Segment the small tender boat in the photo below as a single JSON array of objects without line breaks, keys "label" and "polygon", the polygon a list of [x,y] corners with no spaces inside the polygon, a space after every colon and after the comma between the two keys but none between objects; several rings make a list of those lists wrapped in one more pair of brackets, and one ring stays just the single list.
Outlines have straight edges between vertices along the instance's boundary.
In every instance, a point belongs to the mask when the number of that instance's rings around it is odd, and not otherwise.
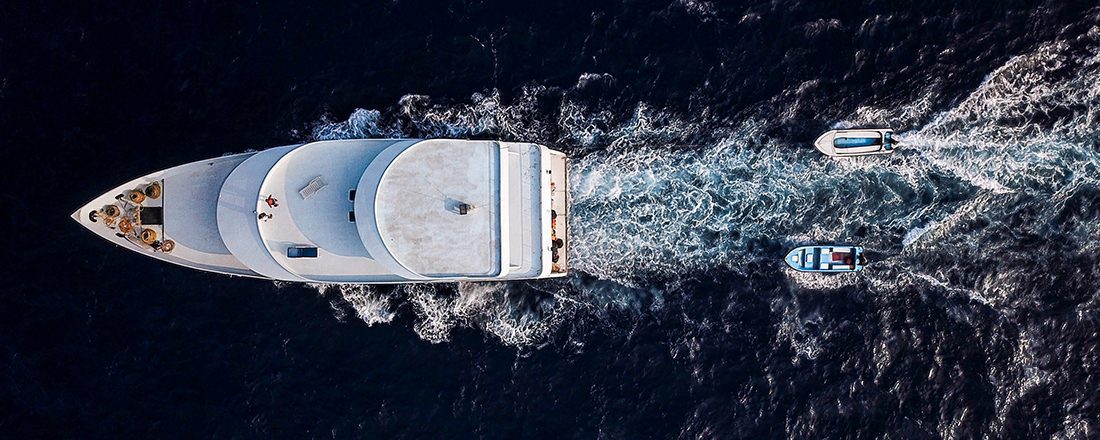
[{"label": "small tender boat", "polygon": [[794,269],[805,272],[829,272],[833,273],[846,272],[855,272],[863,269],[866,263],[863,248],[858,246],[838,245],[828,245],[826,246],[806,246],[795,248],[788,253],[785,259],[786,263]]},{"label": "small tender boat", "polygon": [[892,138],[893,131],[889,129],[846,129],[844,130],[832,130],[824,133],[818,137],[814,143],[815,148],[828,156],[839,157],[893,154],[897,141]]}]

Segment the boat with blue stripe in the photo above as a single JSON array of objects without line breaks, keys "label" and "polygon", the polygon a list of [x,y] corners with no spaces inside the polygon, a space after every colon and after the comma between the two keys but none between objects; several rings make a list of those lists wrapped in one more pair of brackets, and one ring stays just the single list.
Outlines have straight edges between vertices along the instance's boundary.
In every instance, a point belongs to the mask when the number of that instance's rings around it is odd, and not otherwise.
[{"label": "boat with blue stripe", "polygon": [[836,157],[842,157],[892,154],[898,142],[893,137],[893,129],[846,129],[842,130],[831,130],[819,136],[814,143],[816,149],[829,156]]},{"label": "boat with blue stripe", "polygon": [[843,245],[826,245],[824,246],[804,246],[793,249],[787,254],[785,261],[791,268],[804,272],[822,272],[831,273],[856,272],[862,269],[867,264],[863,248],[859,246]]}]

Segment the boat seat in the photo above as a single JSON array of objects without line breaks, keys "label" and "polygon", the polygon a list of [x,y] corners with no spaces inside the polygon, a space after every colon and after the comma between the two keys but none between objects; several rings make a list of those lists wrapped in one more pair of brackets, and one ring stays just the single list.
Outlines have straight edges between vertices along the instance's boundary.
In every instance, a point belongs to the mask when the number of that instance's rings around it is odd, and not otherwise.
[{"label": "boat seat", "polygon": [[321,176],[318,176],[313,179],[304,187],[298,192],[303,199],[307,199],[328,185]]}]

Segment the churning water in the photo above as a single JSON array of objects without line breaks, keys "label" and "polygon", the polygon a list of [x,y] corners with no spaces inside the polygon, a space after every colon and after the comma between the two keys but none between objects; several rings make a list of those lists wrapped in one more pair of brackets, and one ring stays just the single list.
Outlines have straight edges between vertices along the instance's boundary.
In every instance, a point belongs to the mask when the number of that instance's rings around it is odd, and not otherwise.
[{"label": "churning water", "polygon": [[[192,4],[119,6],[117,15],[80,6],[16,5],[0,22],[0,125],[16,158],[0,210],[19,261],[4,266],[7,293],[0,298],[0,436],[145,437],[218,437],[947,438],[1096,438],[1100,425],[1100,117],[1100,10],[1086,4],[964,6],[935,0],[913,5],[685,1],[585,2],[401,2],[335,8]],[[570,153],[572,275],[547,281],[396,286],[299,285],[230,278],[160,264],[105,245],[68,222],[70,209],[113,184],[152,170],[233,151],[314,140],[375,137],[454,137],[537,142]],[[812,150],[812,138],[831,127],[892,126],[903,144],[892,156],[831,160]],[[855,243],[868,249],[872,262],[863,272],[831,276],[791,272],[780,259],[790,247],[819,242]]]}]

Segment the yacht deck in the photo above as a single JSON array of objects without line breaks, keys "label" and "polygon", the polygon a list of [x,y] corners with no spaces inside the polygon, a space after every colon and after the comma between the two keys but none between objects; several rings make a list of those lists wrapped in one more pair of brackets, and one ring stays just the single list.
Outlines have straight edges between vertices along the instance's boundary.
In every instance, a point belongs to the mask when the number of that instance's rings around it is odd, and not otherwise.
[{"label": "yacht deck", "polygon": [[[222,157],[183,165],[135,179],[93,200],[72,215],[75,220],[107,240],[149,256],[187,266],[222,273],[284,280],[344,283],[372,283],[490,279],[516,279],[563,275],[568,266],[563,257],[551,267],[551,253],[565,255],[565,247],[551,244],[552,233],[564,240],[567,226],[566,169],[565,156],[535,144],[491,141],[371,139],[314,142]],[[557,213],[557,221],[550,220],[552,210]]]},{"label": "yacht deck", "polygon": [[[255,153],[242,153],[183,165],[154,173],[128,182],[92,200],[72,214],[73,219],[108,241],[158,259],[226,274],[250,276],[260,276],[235,257],[223,243],[217,228],[217,202],[222,183],[231,172]],[[159,183],[162,189],[161,198],[147,198],[141,205],[142,209],[161,210],[162,222],[135,225],[136,233],[145,228],[153,229],[160,241],[171,240],[175,246],[171,253],[159,252],[139,240],[135,234],[122,234],[117,225],[102,218],[92,221],[92,213],[108,205],[117,205],[126,212],[136,212],[136,205],[115,198],[154,183]]]},{"label": "yacht deck", "polygon": [[[397,143],[412,143],[407,141],[349,140],[317,143],[304,146],[286,155],[271,169],[259,190],[256,212],[270,214],[271,218],[263,219],[255,218],[267,249],[279,264],[303,278],[316,281],[337,282],[368,276],[375,276],[386,279],[397,279],[388,268],[374,259],[361,242],[354,220],[354,191],[366,168],[379,153]],[[317,257],[290,258],[287,250],[294,247],[317,247]],[[269,206],[266,200],[270,195],[277,206]]]}]

